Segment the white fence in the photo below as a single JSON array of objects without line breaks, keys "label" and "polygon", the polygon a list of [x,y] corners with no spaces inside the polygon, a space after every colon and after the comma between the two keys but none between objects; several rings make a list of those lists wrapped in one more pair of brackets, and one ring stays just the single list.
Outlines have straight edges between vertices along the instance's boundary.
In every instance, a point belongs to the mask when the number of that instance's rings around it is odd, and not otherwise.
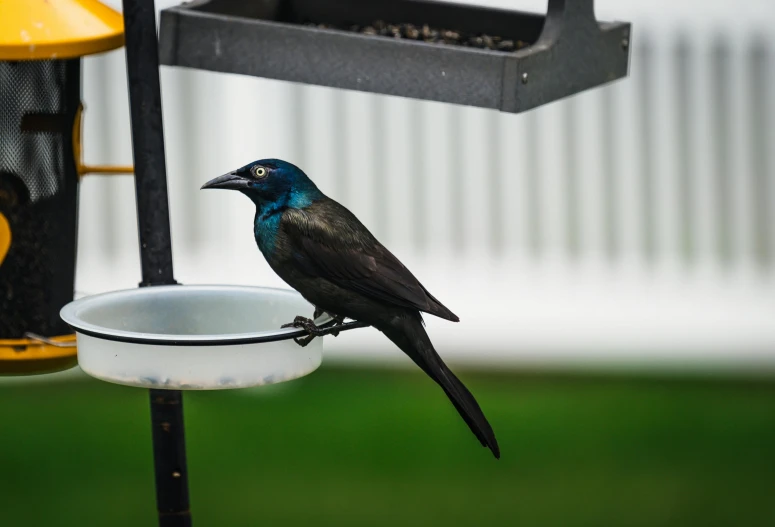
[{"label": "white fence", "polygon": [[[176,278],[183,283],[234,283],[282,286],[258,253],[252,238],[252,204],[235,193],[197,190],[205,180],[260,157],[281,157],[301,165],[326,193],[347,205],[462,320],[458,325],[427,318],[429,330],[442,355],[460,361],[552,366],[725,368],[766,371],[775,364],[775,238],[773,223],[775,146],[775,7],[769,2],[598,2],[597,16],[634,22],[631,75],[625,80],[520,116],[238,76],[163,67],[162,80]],[[135,286],[140,281],[133,182],[131,176],[88,176],[82,185],[77,290],[87,293]],[[132,163],[123,50],[84,61],[85,153],[89,162]],[[352,360],[402,357],[376,330],[358,330],[327,341],[328,357]],[[492,5],[543,10],[546,2],[488,2]]]}]

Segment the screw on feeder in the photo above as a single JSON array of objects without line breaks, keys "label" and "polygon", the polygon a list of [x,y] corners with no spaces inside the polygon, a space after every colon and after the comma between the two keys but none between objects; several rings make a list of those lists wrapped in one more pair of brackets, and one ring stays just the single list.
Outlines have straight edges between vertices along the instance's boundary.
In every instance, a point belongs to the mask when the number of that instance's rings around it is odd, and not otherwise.
[{"label": "screw on feeder", "polygon": [[528,83],[528,79],[529,77],[527,72],[524,72],[521,77],[521,80],[522,84],[526,84]]},{"label": "screw on feeder", "polygon": [[629,48],[630,42],[630,33],[629,29],[625,29],[622,33],[622,35],[621,46],[623,50],[627,50]]}]

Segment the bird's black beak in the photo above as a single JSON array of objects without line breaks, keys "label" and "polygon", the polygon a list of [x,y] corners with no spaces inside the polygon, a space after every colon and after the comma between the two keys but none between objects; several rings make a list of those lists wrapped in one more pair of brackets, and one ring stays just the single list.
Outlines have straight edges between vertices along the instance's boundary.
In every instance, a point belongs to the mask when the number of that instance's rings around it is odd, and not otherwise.
[{"label": "bird's black beak", "polygon": [[219,189],[240,190],[248,187],[249,183],[248,179],[239,175],[235,172],[230,172],[230,173],[217,177],[209,181],[202,186],[201,189]]}]

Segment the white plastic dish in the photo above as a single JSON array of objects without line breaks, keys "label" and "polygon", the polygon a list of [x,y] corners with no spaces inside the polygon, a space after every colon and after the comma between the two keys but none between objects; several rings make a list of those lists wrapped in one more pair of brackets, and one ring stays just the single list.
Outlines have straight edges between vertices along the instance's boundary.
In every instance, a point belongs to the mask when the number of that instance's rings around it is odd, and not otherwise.
[{"label": "white plastic dish", "polygon": [[[311,317],[314,308],[295,291],[270,288],[230,286],[175,285],[138,288],[89,296],[67,304],[61,311],[61,318],[76,331],[79,366],[89,375],[111,383],[148,388],[188,390],[209,390],[239,388],[278,383],[307,375],[318,368],[322,359],[322,337],[316,338],[305,347],[299,346],[292,337],[305,335],[303,330],[292,328],[280,329],[281,325],[292,321],[298,315]],[[331,321],[327,315],[315,322],[320,325]]]}]

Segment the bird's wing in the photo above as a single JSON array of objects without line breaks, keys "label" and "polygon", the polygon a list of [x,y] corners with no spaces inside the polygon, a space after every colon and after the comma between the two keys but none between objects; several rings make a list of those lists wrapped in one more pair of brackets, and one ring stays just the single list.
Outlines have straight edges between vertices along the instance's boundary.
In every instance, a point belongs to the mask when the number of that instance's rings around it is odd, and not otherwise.
[{"label": "bird's wing", "polygon": [[300,269],[308,275],[322,277],[342,287],[384,302],[429,313],[453,321],[459,321],[458,317],[434,298],[398,259],[376,240],[354,215],[345,208],[332,200],[326,200],[304,210],[290,209],[285,211],[281,225],[291,244],[291,256]]}]

